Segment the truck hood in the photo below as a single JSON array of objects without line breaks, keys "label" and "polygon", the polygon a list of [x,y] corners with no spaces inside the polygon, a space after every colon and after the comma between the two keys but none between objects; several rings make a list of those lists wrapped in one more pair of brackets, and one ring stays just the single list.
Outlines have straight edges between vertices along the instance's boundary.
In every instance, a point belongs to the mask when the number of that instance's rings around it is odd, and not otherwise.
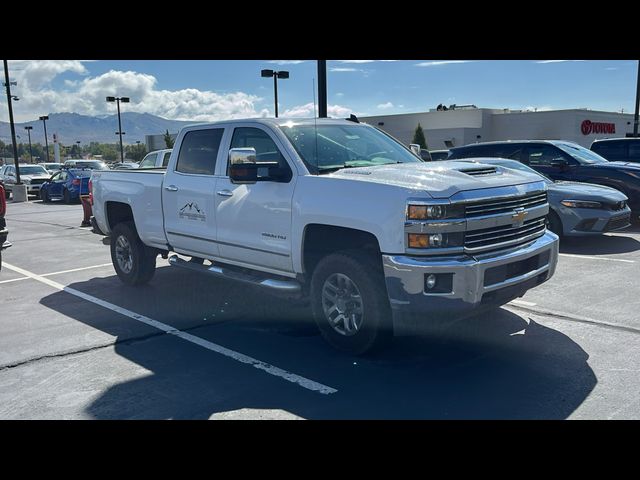
[{"label": "truck hood", "polygon": [[42,180],[40,179],[49,180],[52,176],[47,174],[42,174],[24,175],[20,175],[22,181],[27,180],[31,181],[32,180]]},{"label": "truck hood", "polygon": [[[496,166],[477,163],[447,161],[435,163],[411,163],[395,164],[367,167],[345,168],[329,175],[335,178],[343,178],[351,180],[379,183],[426,191],[434,198],[448,198],[461,191],[507,186],[536,182],[540,182],[540,177],[536,174]],[[476,175],[472,172],[484,169],[494,169],[495,173]]]},{"label": "truck hood", "polygon": [[616,189],[595,184],[575,182],[556,182],[548,185],[549,194],[564,196],[567,200],[571,195],[571,199],[605,201],[611,203],[627,200],[626,196]]}]

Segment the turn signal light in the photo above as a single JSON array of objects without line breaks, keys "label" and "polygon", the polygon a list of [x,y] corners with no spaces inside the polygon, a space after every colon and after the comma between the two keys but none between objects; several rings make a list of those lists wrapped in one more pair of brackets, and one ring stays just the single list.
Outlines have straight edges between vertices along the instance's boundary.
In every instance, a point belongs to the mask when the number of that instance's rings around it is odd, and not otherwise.
[{"label": "turn signal light", "polygon": [[408,234],[408,246],[411,248],[429,248],[429,236],[426,234]]}]

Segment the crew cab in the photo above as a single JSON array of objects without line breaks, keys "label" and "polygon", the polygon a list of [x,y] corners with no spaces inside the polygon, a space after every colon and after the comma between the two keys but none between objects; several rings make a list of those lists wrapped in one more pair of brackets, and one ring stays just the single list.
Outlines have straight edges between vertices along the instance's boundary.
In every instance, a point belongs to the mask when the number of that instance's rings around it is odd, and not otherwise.
[{"label": "crew cab", "polygon": [[2,267],[2,251],[11,246],[11,243],[7,241],[8,234],[8,230],[6,224],[5,218],[6,210],[6,206],[7,206],[3,182],[0,179],[0,271]]},{"label": "crew cab", "polygon": [[559,237],[546,230],[545,218],[549,210],[545,182],[537,175],[496,166],[458,162],[427,163],[384,132],[353,120],[321,119],[250,119],[186,126],[179,133],[166,170],[94,171],[91,177],[94,231],[110,236],[111,257],[117,275],[125,284],[140,285],[152,279],[158,254],[169,259],[170,265],[263,287],[275,293],[310,301],[314,318],[324,338],[334,347],[360,355],[385,344],[393,335],[411,332],[425,323],[464,316],[481,307],[504,304],[549,279],[556,269]]}]

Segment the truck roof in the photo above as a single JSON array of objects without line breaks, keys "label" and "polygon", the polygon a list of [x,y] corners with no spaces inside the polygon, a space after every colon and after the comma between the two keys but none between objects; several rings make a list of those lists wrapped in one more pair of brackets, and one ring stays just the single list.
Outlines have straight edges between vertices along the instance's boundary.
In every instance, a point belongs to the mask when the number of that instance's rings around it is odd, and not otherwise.
[{"label": "truck roof", "polygon": [[278,118],[248,118],[240,119],[224,120],[213,122],[205,122],[186,126],[185,128],[206,126],[210,125],[212,126],[224,124],[247,122],[252,122],[274,126],[279,126],[287,124],[304,125],[315,125],[338,124],[353,125],[355,122],[346,119],[326,118],[302,118],[280,117]]}]

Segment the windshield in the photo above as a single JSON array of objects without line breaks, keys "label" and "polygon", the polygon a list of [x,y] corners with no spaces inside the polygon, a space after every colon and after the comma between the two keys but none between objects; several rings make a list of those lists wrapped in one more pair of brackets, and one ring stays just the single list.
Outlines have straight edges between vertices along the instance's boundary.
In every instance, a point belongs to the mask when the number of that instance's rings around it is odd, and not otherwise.
[{"label": "windshield", "polygon": [[280,127],[309,169],[315,173],[325,173],[344,168],[382,165],[396,163],[417,163],[422,161],[409,150],[392,138],[376,129],[357,124],[351,125],[305,125],[285,124]]},{"label": "windshield", "polygon": [[87,168],[99,170],[108,170],[108,168],[106,164],[102,162],[98,161],[87,161],[85,162],[74,162],[73,167],[76,168]]},{"label": "windshield", "polygon": [[517,161],[511,160],[492,159],[487,161],[483,160],[477,163],[480,163],[492,165],[496,165],[511,169],[523,171],[530,173],[536,174],[544,179],[546,183],[553,183],[553,181],[544,175],[536,171],[528,166],[521,163]]},{"label": "windshield", "polygon": [[43,164],[42,166],[47,169],[50,170],[58,170],[61,168],[61,164],[51,163],[49,164]]},{"label": "windshield", "polygon": [[44,167],[40,166],[35,166],[31,165],[33,166],[20,166],[20,174],[23,175],[47,175],[49,174]]},{"label": "windshield", "polygon": [[609,161],[604,158],[590,150],[576,144],[562,143],[556,143],[555,145],[562,150],[571,156],[581,164],[589,164],[606,163]]}]

